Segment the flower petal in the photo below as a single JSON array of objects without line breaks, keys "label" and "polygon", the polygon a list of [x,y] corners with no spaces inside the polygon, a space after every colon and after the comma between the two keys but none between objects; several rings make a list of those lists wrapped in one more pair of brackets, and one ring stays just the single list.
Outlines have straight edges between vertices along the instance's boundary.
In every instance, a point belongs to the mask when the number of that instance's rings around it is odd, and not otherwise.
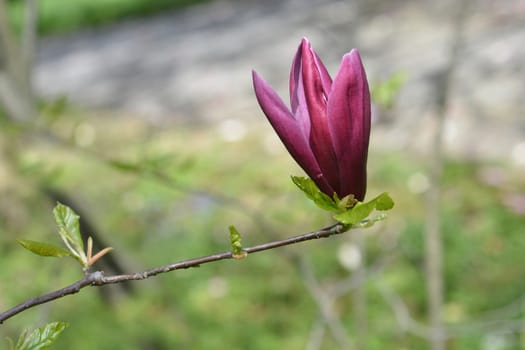
[{"label": "flower petal", "polygon": [[366,192],[366,168],[370,130],[370,94],[365,71],[358,51],[354,49],[343,57],[341,65],[332,85],[332,90],[328,98],[327,111],[331,136],[339,169],[340,184],[339,186],[341,193],[338,193],[341,197],[353,193],[358,200],[363,200]]},{"label": "flower petal", "polygon": [[[339,194],[339,178],[337,160],[332,143],[327,114],[327,101],[329,91],[325,91],[325,84],[323,84],[323,77],[325,73],[320,73],[327,70],[324,67],[320,68],[316,55],[311,46],[307,41],[303,39],[302,46],[302,57],[301,62],[302,74],[305,98],[309,113],[311,125],[309,141],[312,151],[316,159],[323,174],[333,189]],[[334,193],[329,193],[330,196]]]},{"label": "flower petal", "polygon": [[294,117],[300,124],[304,135],[307,141],[310,137],[310,132],[311,126],[308,108],[305,97],[302,75],[301,61],[302,57],[301,50],[301,46],[300,46],[295,56],[290,73],[290,92],[291,110]]},{"label": "flower petal", "polygon": [[[303,38],[298,48],[293,60],[290,75],[290,93],[292,112],[294,111],[296,107],[293,102],[299,102],[294,99],[295,90],[298,83],[299,77],[301,77],[302,71],[301,64],[303,47],[307,47],[311,50],[311,45],[307,39]],[[322,84],[326,95],[331,91],[332,80],[326,68],[319,57],[313,49],[314,59],[319,71]]]},{"label": "flower petal", "polygon": [[320,58],[314,50],[312,49],[313,54],[315,62],[317,66],[320,76],[323,89],[326,95],[330,94],[332,83],[332,79],[329,74],[326,68]]},{"label": "flower petal", "polygon": [[269,84],[264,81],[254,70],[252,74],[255,93],[261,108],[267,117],[270,123],[289,152],[292,156],[303,169],[316,183],[322,192],[329,193],[333,193],[333,190],[324,177],[314,156],[307,141],[299,120],[295,119],[287,107]]}]

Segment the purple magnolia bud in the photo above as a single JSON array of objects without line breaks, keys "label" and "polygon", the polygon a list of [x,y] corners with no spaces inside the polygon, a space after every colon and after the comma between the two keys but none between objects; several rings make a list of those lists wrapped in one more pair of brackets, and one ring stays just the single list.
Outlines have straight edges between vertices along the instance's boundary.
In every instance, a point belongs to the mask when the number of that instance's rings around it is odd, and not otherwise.
[{"label": "purple magnolia bud", "polygon": [[292,64],[290,76],[290,96],[291,108],[288,108],[272,88],[253,70],[253,80],[256,97],[263,111],[285,146],[291,155],[323,192],[331,197],[336,193],[339,198],[352,194],[358,200],[363,201],[366,191],[366,168],[370,129],[370,94],[365,72],[358,50],[354,49],[344,55],[338,71],[333,81],[322,62],[313,49],[307,39],[303,38]]}]

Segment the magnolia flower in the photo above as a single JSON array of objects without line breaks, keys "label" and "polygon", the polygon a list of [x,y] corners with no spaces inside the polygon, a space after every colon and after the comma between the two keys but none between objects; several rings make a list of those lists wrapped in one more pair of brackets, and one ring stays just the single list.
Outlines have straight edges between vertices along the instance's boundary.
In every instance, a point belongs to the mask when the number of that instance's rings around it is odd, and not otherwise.
[{"label": "magnolia flower", "polygon": [[340,198],[351,195],[361,202],[364,198],[366,191],[366,168],[370,129],[370,94],[365,72],[358,50],[354,49],[344,55],[338,71],[333,81],[322,62],[306,38],[303,38],[292,63],[290,78],[290,97],[291,109],[287,107],[271,86],[254,71],[252,73],[255,93],[260,106],[290,154],[316,184],[321,191],[331,197],[335,194]]}]

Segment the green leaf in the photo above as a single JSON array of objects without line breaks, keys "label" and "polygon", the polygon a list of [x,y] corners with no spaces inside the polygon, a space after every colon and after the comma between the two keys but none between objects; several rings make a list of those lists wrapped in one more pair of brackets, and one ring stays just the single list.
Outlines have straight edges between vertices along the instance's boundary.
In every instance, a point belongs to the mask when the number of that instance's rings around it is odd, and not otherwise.
[{"label": "green leaf", "polygon": [[232,253],[233,258],[238,259],[242,259],[246,257],[247,256],[247,252],[243,250],[241,240],[241,236],[237,229],[232,225],[230,227],[229,225],[230,237],[230,242]]},{"label": "green leaf", "polygon": [[368,218],[359,222],[356,224],[352,225],[352,228],[368,228],[372,226],[376,223],[384,220],[387,216],[387,215],[383,213],[373,218]]},{"label": "green leaf", "polygon": [[15,347],[15,350],[42,350],[47,349],[56,341],[58,337],[69,324],[62,322],[54,322],[46,325],[37,329],[30,333],[26,329],[20,336]]},{"label": "green leaf", "polygon": [[59,233],[62,239],[74,258],[78,260],[84,267],[87,266],[88,260],[84,250],[84,245],[79,228],[79,217],[72,209],[65,205],[58,203],[53,211],[55,221],[59,229]]},{"label": "green leaf", "polygon": [[48,243],[40,242],[29,240],[20,239],[16,241],[26,249],[37,255],[51,257],[60,257],[71,256],[70,252],[62,248]]},{"label": "green leaf", "polygon": [[371,214],[374,209],[383,211],[393,209],[394,203],[390,196],[386,193],[383,193],[368,202],[359,202],[352,208],[340,214],[334,215],[335,219],[345,224],[354,225],[359,223],[365,219]]},{"label": "green leaf", "polygon": [[393,200],[389,195],[387,192],[381,194],[373,200],[376,204],[376,209],[382,211],[386,211],[392,209],[394,206],[394,202]]},{"label": "green leaf", "polygon": [[340,214],[334,215],[335,219],[343,223],[353,225],[368,217],[373,210],[374,210],[374,206],[370,202],[366,203],[359,202],[354,207],[347,211]]},{"label": "green leaf", "polygon": [[313,201],[320,208],[324,210],[335,212],[341,211],[340,209],[333,199],[332,199],[327,195],[319,190],[314,181],[309,178],[296,176],[290,176],[293,182],[300,190],[304,192],[307,197]]}]

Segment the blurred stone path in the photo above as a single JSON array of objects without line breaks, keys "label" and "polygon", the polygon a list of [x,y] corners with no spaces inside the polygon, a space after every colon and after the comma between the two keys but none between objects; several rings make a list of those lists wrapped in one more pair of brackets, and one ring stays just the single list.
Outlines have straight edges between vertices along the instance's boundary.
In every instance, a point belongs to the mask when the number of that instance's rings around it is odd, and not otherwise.
[{"label": "blurred stone path", "polygon": [[[373,141],[377,147],[418,148],[427,144],[427,132],[434,110],[436,77],[447,62],[455,1],[449,0],[435,4],[429,1],[388,1],[284,0],[246,1],[222,0],[176,12],[138,20],[132,20],[96,30],[41,40],[36,67],[36,84],[39,94],[46,97],[65,96],[82,106],[141,116],[151,122],[161,124],[172,121],[218,124],[226,120],[231,127],[242,125],[249,128],[264,120],[253,95],[251,83],[251,69],[255,69],[277,88],[286,102],[287,82],[291,60],[302,36],[307,36],[332,73],[336,71],[341,55],[354,46],[360,49],[371,83],[385,78],[401,69],[408,77],[394,109],[388,113],[376,113]],[[479,0],[473,2],[465,32],[466,42],[455,79],[445,133],[447,148],[452,152],[475,158],[503,158],[525,165],[525,0]]]}]

